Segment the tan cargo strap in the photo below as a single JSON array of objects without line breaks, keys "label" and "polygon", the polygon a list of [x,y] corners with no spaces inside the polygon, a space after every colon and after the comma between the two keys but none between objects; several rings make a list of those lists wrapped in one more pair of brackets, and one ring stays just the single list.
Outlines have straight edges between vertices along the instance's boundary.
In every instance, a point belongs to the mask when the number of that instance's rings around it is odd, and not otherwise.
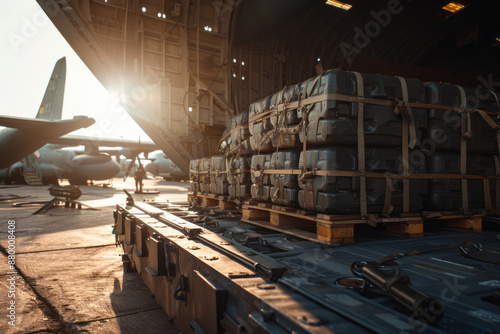
[{"label": "tan cargo strap", "polygon": [[[276,107],[265,112],[254,115],[249,118],[249,123],[255,122],[261,118],[268,117],[275,112],[280,112],[299,108],[299,107],[313,104],[327,100],[333,100],[357,103],[358,102],[389,107],[394,107],[395,101],[391,100],[387,100],[346,95],[345,94],[331,93],[313,96],[307,98],[292,102],[281,104]],[[409,108],[422,109],[431,109],[450,110],[458,112],[463,112],[472,113],[477,111],[477,109],[467,108],[463,109],[459,107],[450,106],[415,102],[408,102],[407,105]],[[496,113],[481,110],[484,115],[496,115]],[[491,126],[490,122],[487,123]]]},{"label": "tan cargo strap", "polygon": [[384,204],[382,213],[385,215],[390,216],[394,208],[392,204],[391,205],[392,195],[392,187],[393,189],[392,180],[392,176],[390,173],[386,173],[386,178],[385,197]]},{"label": "tan cargo strap", "polygon": [[278,193],[280,189],[276,187],[275,187],[271,193],[271,201],[274,203],[276,203],[278,198]]},{"label": "tan cargo strap", "polygon": [[[258,195],[257,199],[261,199],[263,194],[263,178],[264,174],[268,174],[269,173],[265,173],[265,166],[264,168],[265,162],[265,156],[262,157],[264,157],[262,165],[263,166],[251,167],[251,174],[252,172],[255,179],[256,179],[254,183],[257,187],[257,195]],[[260,155],[257,156],[260,157]]]},{"label": "tan cargo strap", "polygon": [[[209,191],[212,193],[216,192],[214,190],[213,192],[213,187],[216,186],[215,183],[215,178],[212,178],[212,174],[213,176],[214,174],[212,169],[214,168],[214,157],[213,155],[210,159],[210,167],[208,170],[209,174],[208,172]],[[211,184],[214,183],[214,185]]]},{"label": "tan cargo strap", "polygon": [[[310,108],[309,106],[303,114],[303,118],[301,123],[303,140],[302,157],[303,162],[302,169],[303,173],[306,173],[307,169],[307,133],[308,115]],[[312,183],[306,182],[304,178],[301,182],[305,183],[304,193],[305,199],[305,208],[309,210],[316,210],[314,205],[315,201],[314,195],[315,195],[313,190]]]},{"label": "tan cargo strap", "polygon": [[216,169],[217,170],[210,170],[210,174],[213,175],[219,176],[221,174],[227,174],[228,172],[228,171]]},{"label": "tan cargo strap", "polygon": [[[500,153],[500,129],[497,125],[496,131],[497,129],[497,143],[498,155],[494,155],[495,165],[495,172],[499,177],[500,175],[500,159],[499,161]],[[497,179],[496,185],[495,206],[496,210],[500,210],[500,179]],[[489,91],[494,97],[497,103],[498,112],[497,113],[497,120],[499,120],[500,118],[500,103],[498,95],[493,91]]]},{"label": "tan cargo strap", "polygon": [[249,173],[252,171],[248,169],[230,169],[230,173],[234,174],[245,173]]},{"label": "tan cargo strap", "polygon": [[[199,173],[199,168],[198,165],[196,169],[189,169],[190,179],[192,181],[197,181],[199,180],[199,176],[200,172]],[[198,162],[199,164],[199,161]]]},{"label": "tan cargo strap", "polygon": [[489,116],[489,113],[479,109],[475,109],[474,112],[477,112],[483,119],[492,129],[497,130],[499,129],[499,125]]},{"label": "tan cargo strap", "polygon": [[234,177],[236,181],[236,185],[235,194],[236,196],[240,196],[240,198],[242,194],[241,193],[241,188],[240,177],[237,175],[234,176]]},{"label": "tan cargo strap", "polygon": [[[409,99],[407,85],[405,79],[401,77],[397,77],[401,84],[403,99],[400,107],[397,103],[395,110],[399,110],[403,114],[402,139],[403,176],[409,174],[409,147],[414,148],[416,141],[416,133],[414,119],[410,109],[407,104]],[[409,179],[403,179],[403,212],[409,212],[410,192],[410,183]],[[410,134],[410,143],[408,143],[408,137]]]},{"label": "tan cargo strap", "polygon": [[[413,115],[411,109],[408,105],[408,103],[397,99],[396,98],[394,108],[394,112],[397,114],[401,114],[403,118],[403,125],[406,121],[409,132],[409,142],[407,146],[412,149],[415,147],[417,140],[416,130],[416,126]],[[406,87],[406,82],[405,85]]]},{"label": "tan cargo strap", "polygon": [[492,210],[492,203],[490,186],[489,179],[485,177],[484,179],[483,177],[483,187],[484,195],[485,209],[487,212],[491,212]]},{"label": "tan cargo strap", "polygon": [[[496,208],[497,210],[500,209],[500,161],[499,156],[494,155],[495,168],[495,172],[498,178],[497,177],[496,186]],[[497,137],[500,141],[500,134],[498,131],[497,133]]]},{"label": "tan cargo strap", "polygon": [[[461,119],[461,134],[460,149],[460,171],[463,176],[467,173],[467,140],[470,139],[471,134],[470,129],[470,118],[467,112],[465,112],[466,106],[466,96],[465,91],[462,87],[457,85],[461,98],[461,110],[459,111]],[[461,179],[462,204],[463,212],[469,212],[468,193],[468,186],[467,179]]]},{"label": "tan cargo strap", "polygon": [[364,86],[363,79],[360,73],[356,72],[352,72],[356,76],[357,90],[357,96],[359,99],[357,107],[357,134],[358,164],[358,169],[360,173],[360,213],[362,218],[366,218],[367,214],[366,181],[365,172],[366,174],[365,157],[365,150],[364,127]]},{"label": "tan cargo strap", "polygon": [[241,153],[241,144],[240,144],[236,146],[227,153],[225,154],[230,155],[234,155],[234,152],[237,152],[236,157],[240,157]]},{"label": "tan cargo strap", "polygon": [[272,139],[272,136],[276,133],[276,129],[271,129],[271,130],[267,132],[266,132],[263,136],[261,132],[260,137],[261,135],[260,146],[258,147],[262,147],[264,145],[270,144]]},{"label": "tan cargo strap", "polygon": [[[368,178],[386,179],[386,173],[374,172],[366,172],[362,173],[358,171],[334,170],[311,170],[304,173],[304,171],[300,169],[266,169],[266,170],[253,171],[255,177],[260,177],[264,174],[272,174],[295,175],[301,176],[304,179],[310,179],[316,176],[335,177],[360,177],[363,175]],[[426,179],[456,179],[477,180],[481,180],[485,178],[492,179],[499,179],[500,175],[480,175],[468,174],[464,175],[460,174],[428,173],[415,174],[409,174],[405,175],[401,174],[391,174],[391,179],[415,179],[419,180]]]},{"label": "tan cargo strap", "polygon": [[[302,168],[304,174],[307,170],[307,142],[308,136],[307,132],[309,112],[314,104],[308,104],[303,107],[301,103],[302,102],[302,98],[301,94],[298,94],[297,101],[297,109],[301,108],[305,108],[302,112],[302,119],[300,123],[303,138],[302,139],[303,144],[302,151]],[[303,181],[305,184],[304,192],[305,198],[305,208],[311,210],[315,210],[315,206],[314,203],[316,203],[315,197],[315,193],[313,189],[312,183]],[[315,88],[322,75],[316,77],[310,89],[311,93]]]},{"label": "tan cargo strap", "polygon": [[219,140],[218,144],[218,148],[220,148],[221,143],[227,139],[230,135],[236,131],[241,130],[239,129],[244,129],[249,127],[248,121],[247,121],[239,125],[232,129],[225,135]]},{"label": "tan cargo strap", "polygon": [[[201,175],[200,181],[205,184],[206,183],[208,183],[209,173],[208,171],[199,171],[198,174]],[[206,158],[201,158],[198,165],[202,167],[200,168],[203,168],[204,162]]]}]

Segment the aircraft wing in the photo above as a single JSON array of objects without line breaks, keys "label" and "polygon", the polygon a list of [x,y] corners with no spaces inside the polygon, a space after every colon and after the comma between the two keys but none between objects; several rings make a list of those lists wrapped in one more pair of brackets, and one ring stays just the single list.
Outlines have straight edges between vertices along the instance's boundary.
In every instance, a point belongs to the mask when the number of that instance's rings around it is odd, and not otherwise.
[{"label": "aircraft wing", "polygon": [[[158,150],[158,146],[152,142],[138,142],[133,140],[119,139],[107,139],[92,137],[70,135],[66,135],[52,140],[49,143],[70,146],[75,146],[84,145],[88,149],[92,148],[91,151],[96,152],[95,149],[102,147],[121,147],[128,150],[121,150],[123,155],[136,155],[139,153],[147,153]],[[110,154],[120,153],[120,151],[114,150],[108,150],[108,151],[99,149],[99,152],[104,153],[112,153]]]},{"label": "aircraft wing", "polygon": [[10,116],[0,116],[0,126],[5,126],[5,127],[18,129],[24,131],[32,131],[40,134],[46,137],[57,137],[81,128],[83,127],[87,127],[95,123],[95,120],[86,116],[76,116],[72,119],[64,120],[56,120],[34,119],[25,118]]}]

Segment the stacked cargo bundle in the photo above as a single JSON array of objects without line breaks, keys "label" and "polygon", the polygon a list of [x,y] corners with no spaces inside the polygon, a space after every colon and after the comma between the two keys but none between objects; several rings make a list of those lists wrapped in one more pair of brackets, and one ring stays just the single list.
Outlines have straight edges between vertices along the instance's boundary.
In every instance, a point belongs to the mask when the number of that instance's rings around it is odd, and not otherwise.
[{"label": "stacked cargo bundle", "polygon": [[[461,180],[457,179],[448,178],[446,179],[433,179],[429,181],[429,192],[425,199],[425,209],[431,211],[450,211],[463,208],[462,203],[462,187]],[[488,207],[485,201],[488,197],[485,192],[489,193],[489,200],[491,204],[495,203],[496,197],[496,180],[492,179],[467,179],[468,205],[470,209],[483,209]],[[460,175],[461,160],[460,154],[452,152],[437,151],[427,159],[428,171],[431,173],[436,173],[450,175]],[[488,154],[468,154],[466,162],[467,166],[467,174],[480,176],[485,175],[496,175],[495,168],[495,156]],[[485,188],[485,182],[488,182]]]},{"label": "stacked cargo bundle", "polygon": [[[299,183],[300,189],[298,196],[299,205],[306,209],[331,214],[360,213],[360,178],[357,170],[358,162],[357,148],[333,146],[328,148],[307,150],[306,157],[307,170],[314,171],[311,175],[303,174]],[[400,173],[401,167],[401,152],[391,148],[381,148],[367,147],[365,153],[365,158],[367,162],[366,169],[367,174],[372,173],[384,173],[388,178],[376,177],[366,177],[366,197],[367,211],[371,213],[378,213],[403,212],[404,200],[404,191],[403,179],[390,179],[391,175]],[[415,179],[409,182],[410,191],[409,196],[409,212],[421,211],[423,206],[423,198],[427,190],[427,180]],[[413,166],[412,173],[425,173],[425,159]],[[302,169],[304,160],[301,152],[298,168]],[[339,176],[335,175],[336,171],[340,171]],[[387,180],[391,181],[388,185]]]},{"label": "stacked cargo bundle", "polygon": [[[429,182],[429,193],[425,201],[425,210],[454,210],[461,209],[467,212],[471,209],[483,209],[492,210],[496,200],[496,191],[497,183],[494,177],[500,173],[498,162],[497,126],[499,111],[498,101],[495,93],[464,88],[455,85],[439,83],[428,83],[426,87],[428,104],[432,104],[428,110],[429,125],[425,133],[424,145],[428,150],[428,173],[436,173],[443,174],[443,179],[432,178]],[[454,178],[457,174],[469,177],[460,179]]]},{"label": "stacked cargo bundle", "polygon": [[250,190],[252,182],[250,176],[250,162],[251,156],[242,156],[238,157],[232,157],[228,158],[228,172],[227,176],[229,184],[228,188],[229,198],[234,199],[240,200],[246,197],[250,197]]},{"label": "stacked cargo bundle", "polygon": [[367,145],[374,146],[402,146],[403,120],[407,119],[411,120],[409,131],[413,142],[421,138],[423,128],[427,126],[426,110],[422,108],[416,108],[409,110],[402,108],[395,109],[397,102],[425,102],[425,88],[422,82],[416,79],[406,79],[382,75],[362,74],[337,70],[332,70],[302,83],[302,111],[297,116],[307,118],[307,127],[305,133],[301,131],[301,142],[305,142],[303,136],[307,137],[307,144],[322,145],[326,144],[356,146],[359,142],[358,124],[360,120],[358,116],[360,105],[362,106],[362,117],[363,133]]},{"label": "stacked cargo bundle", "polygon": [[221,139],[219,140],[218,147],[218,151],[221,152],[227,152],[230,150],[231,142],[232,142],[231,135],[231,124],[229,124],[226,128]]},{"label": "stacked cargo bundle", "polygon": [[197,172],[193,161],[193,179],[199,182],[199,191],[218,195],[229,194],[231,199],[242,199],[250,192],[252,199],[329,214],[355,213],[365,217],[369,212],[383,214],[420,212],[424,210],[445,211],[460,209],[492,209],[496,199],[497,177],[500,173],[500,164],[497,155],[498,100],[493,93],[479,92],[478,97],[471,98],[476,91],[441,83],[423,84],[420,80],[382,75],[364,74],[339,70],[330,70],[318,76],[288,87],[272,95],[251,104],[248,112],[235,116],[221,141],[221,147],[227,155],[200,159]]},{"label": "stacked cargo bundle", "polygon": [[199,159],[198,175],[199,189],[202,194],[207,195],[210,193],[210,173],[211,159],[209,158],[203,158]]},{"label": "stacked cargo bundle", "polygon": [[[410,150],[422,137],[422,131],[427,125],[427,111],[421,107],[407,109],[407,103],[425,103],[425,86],[418,80],[379,75],[362,74],[337,70],[332,70],[293,86],[287,87],[271,97],[268,110],[263,107],[269,98],[256,102],[251,110],[249,125],[254,138],[251,142],[260,144],[251,147],[264,151],[286,147],[301,147],[302,151],[292,156],[292,152],[276,152],[271,159],[270,170],[257,172],[272,175],[269,180],[272,186],[270,194],[266,188],[269,184],[260,176],[252,187],[252,198],[292,206],[298,203],[302,208],[326,213],[369,212],[407,212],[422,211],[423,196],[426,192],[426,180],[407,180],[387,181],[392,174],[406,174],[410,173],[409,158]],[[328,161],[329,157],[336,156],[338,151],[352,159],[346,164],[335,165],[336,161]],[[425,173],[425,159],[411,166],[411,173]],[[368,179],[363,173],[372,171],[380,174],[374,179]],[[370,146],[385,147],[385,149],[369,150]],[[267,168],[254,163],[253,168]],[[268,130],[267,117],[273,128]],[[340,171],[348,177],[337,177]],[[322,167],[322,173],[314,173]],[[286,160],[288,165],[279,164]],[[298,174],[301,182],[296,182]],[[256,131],[263,128],[268,131]]]},{"label": "stacked cargo bundle", "polygon": [[224,155],[216,155],[209,158],[211,160],[210,165],[209,175],[210,183],[210,194],[215,195],[228,195],[228,187],[226,166],[227,162],[227,157]]},{"label": "stacked cargo bundle", "polygon": [[268,111],[270,106],[271,96],[265,98],[252,103],[249,108],[249,119],[250,145],[252,150],[259,152],[263,152],[272,150],[271,134],[272,126],[270,116]]},{"label": "stacked cargo bundle", "polygon": [[190,189],[193,195],[197,195],[199,193],[203,195],[228,195],[228,180],[226,168],[227,164],[226,155],[215,155],[215,156],[198,159],[194,159],[190,161]]},{"label": "stacked cargo bundle", "polygon": [[271,161],[271,154],[253,154],[251,162],[251,179],[252,183],[251,188],[251,197],[254,199],[265,202],[270,201],[270,189],[272,185],[271,182],[270,174],[263,172],[270,169]]},{"label": "stacked cargo bundle", "polygon": [[[270,118],[272,129],[268,134],[271,136],[271,143],[274,148],[291,148],[299,146],[298,129],[301,120],[298,116],[298,112],[297,108],[288,108],[281,113],[274,112],[270,114]],[[277,110],[282,107],[298,101],[301,90],[301,84],[286,87],[272,96],[269,108],[272,110]]]},{"label": "stacked cargo bundle", "polygon": [[248,117],[249,113],[250,112],[246,111],[237,115],[232,118],[231,122],[230,139],[231,137],[230,146],[230,153],[233,152],[239,155],[242,154],[250,154],[252,151],[249,140]]},{"label": "stacked cargo bundle", "polygon": [[233,117],[230,121],[219,143],[219,155],[192,160],[191,159],[190,166],[191,191],[194,196],[198,191],[203,195],[216,197],[229,195],[230,199],[239,199],[249,196],[251,183],[249,162],[252,157],[244,155],[252,152],[249,141],[248,118],[248,112],[246,111]]},{"label": "stacked cargo bundle", "polygon": [[198,194],[199,191],[200,193],[200,185],[199,178],[200,180],[199,167],[199,160],[201,159],[194,159],[190,161],[190,175],[189,173],[190,181],[190,190],[194,195]]},{"label": "stacked cargo bundle", "polygon": [[[270,181],[272,185],[270,191],[270,200],[274,203],[287,206],[296,206],[298,203],[298,194],[299,190],[297,180],[297,175],[291,174],[281,174],[279,172],[270,175]],[[280,151],[272,153],[270,164],[270,168],[273,170],[291,170],[299,168],[299,151]]]}]

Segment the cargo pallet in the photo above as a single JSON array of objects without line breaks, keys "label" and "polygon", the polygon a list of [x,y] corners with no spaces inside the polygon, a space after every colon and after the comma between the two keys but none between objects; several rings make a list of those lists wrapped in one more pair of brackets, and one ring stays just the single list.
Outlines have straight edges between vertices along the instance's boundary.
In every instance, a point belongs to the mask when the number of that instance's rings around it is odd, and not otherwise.
[{"label": "cargo pallet", "polygon": [[219,206],[219,210],[226,210],[237,209],[238,205],[235,200],[229,199],[228,196],[217,195],[211,194],[206,195],[200,194],[194,194],[190,192],[188,195],[188,202],[191,207],[194,203],[203,207],[210,207]]},{"label": "cargo pallet", "polygon": [[463,232],[482,232],[482,218],[484,214],[465,215],[452,212],[432,212],[404,214],[400,217],[383,217],[371,213],[365,220],[359,215],[330,215],[265,203],[258,203],[258,205],[242,205],[242,221],[248,223],[323,244],[354,244],[354,225],[359,224],[369,224],[374,226],[378,224],[386,224],[388,234],[405,238],[419,238],[424,236],[424,222],[430,220],[446,220],[448,230]]}]

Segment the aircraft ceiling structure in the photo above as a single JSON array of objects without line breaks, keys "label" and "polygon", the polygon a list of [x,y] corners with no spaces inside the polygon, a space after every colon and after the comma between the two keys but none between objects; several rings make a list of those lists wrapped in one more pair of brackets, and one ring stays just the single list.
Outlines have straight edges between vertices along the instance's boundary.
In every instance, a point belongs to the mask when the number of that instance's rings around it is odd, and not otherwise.
[{"label": "aircraft ceiling structure", "polygon": [[418,78],[424,81],[443,81],[498,91],[500,44],[500,2],[485,0],[460,0],[449,5],[451,1],[431,0],[388,0],[384,1],[354,0],[183,0],[36,0],[61,33],[94,74],[108,90],[120,97],[126,110],[168,157],[184,171],[188,172],[190,159],[214,154],[221,136],[231,116],[246,110],[252,102],[278,91],[287,85],[297,83],[313,76],[325,69],[335,68]]}]

